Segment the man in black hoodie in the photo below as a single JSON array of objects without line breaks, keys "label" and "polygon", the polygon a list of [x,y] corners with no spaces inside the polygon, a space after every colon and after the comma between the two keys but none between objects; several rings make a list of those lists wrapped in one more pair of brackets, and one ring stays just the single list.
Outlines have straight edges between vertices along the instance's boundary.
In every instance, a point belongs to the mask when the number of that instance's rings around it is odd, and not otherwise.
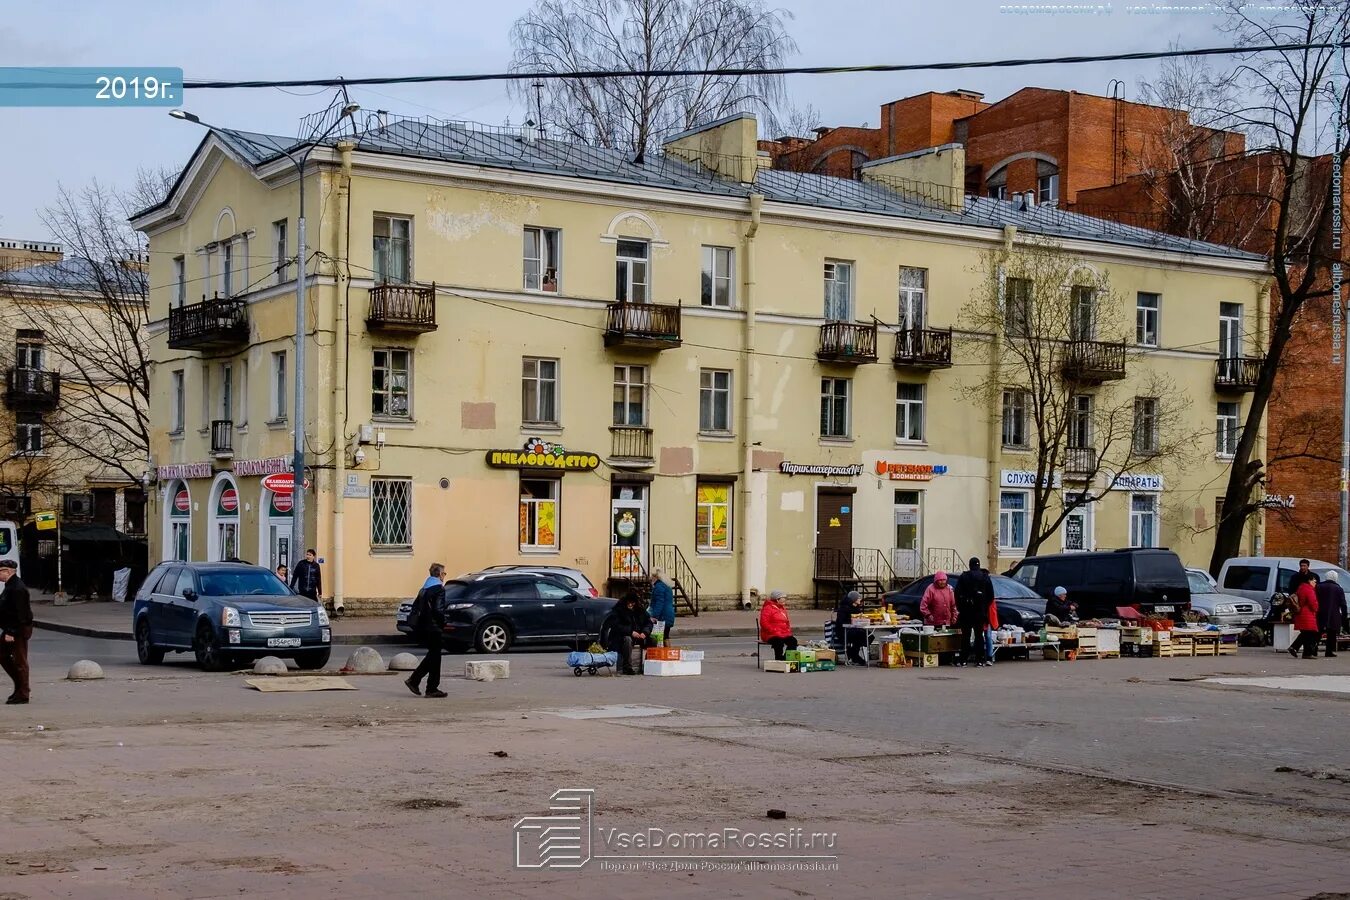
[{"label": "man in black hoodie", "polygon": [[962,665],[972,661],[979,667],[987,666],[984,630],[989,626],[989,610],[994,598],[992,581],[987,573],[981,567],[978,557],[972,557],[969,561],[969,569],[958,578],[955,590],[959,622],[962,631],[961,644],[962,650],[957,665]]},{"label": "man in black hoodie", "polygon": [[625,675],[636,675],[632,662],[632,655],[635,648],[641,650],[645,648],[652,629],[651,619],[635,591],[629,590],[614,607],[609,649],[619,654],[618,667],[619,673]]},{"label": "man in black hoodie", "polygon": [[30,695],[28,656],[28,645],[33,629],[33,620],[28,589],[17,575],[17,563],[10,559],[0,560],[0,581],[3,585],[3,592],[0,596],[0,665],[14,682],[15,690],[7,700],[7,704],[28,704]]}]

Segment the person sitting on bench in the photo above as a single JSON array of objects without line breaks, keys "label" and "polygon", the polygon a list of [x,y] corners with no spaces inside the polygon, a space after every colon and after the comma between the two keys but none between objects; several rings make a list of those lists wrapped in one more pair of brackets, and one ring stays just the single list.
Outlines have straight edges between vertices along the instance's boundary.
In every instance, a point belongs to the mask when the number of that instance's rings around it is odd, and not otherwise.
[{"label": "person sitting on bench", "polygon": [[774,590],[762,606],[759,624],[760,640],[773,648],[776,660],[784,660],[786,650],[796,650],[798,646],[797,639],[793,636],[789,618],[784,605],[786,594],[780,590]]},{"label": "person sitting on bench", "polygon": [[863,647],[868,644],[869,637],[865,629],[854,629],[849,627],[853,615],[863,612],[863,599],[857,590],[848,592],[840,601],[836,609],[834,624],[836,634],[845,650],[847,660],[857,665],[866,665],[865,661],[860,654]]},{"label": "person sitting on bench", "polygon": [[629,590],[613,609],[613,621],[609,649],[618,653],[618,673],[625,675],[636,675],[632,660],[634,650],[642,651],[646,647],[652,628],[652,622],[636,592]]}]

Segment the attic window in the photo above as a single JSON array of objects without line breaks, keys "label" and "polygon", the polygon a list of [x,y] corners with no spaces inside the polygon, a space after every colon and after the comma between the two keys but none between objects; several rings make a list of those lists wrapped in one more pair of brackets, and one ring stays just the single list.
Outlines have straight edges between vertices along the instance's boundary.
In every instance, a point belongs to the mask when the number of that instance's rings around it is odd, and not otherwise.
[{"label": "attic window", "polygon": [[992,174],[986,182],[986,192],[987,196],[994,199],[1003,200],[1007,200],[1007,168],[1005,166]]}]

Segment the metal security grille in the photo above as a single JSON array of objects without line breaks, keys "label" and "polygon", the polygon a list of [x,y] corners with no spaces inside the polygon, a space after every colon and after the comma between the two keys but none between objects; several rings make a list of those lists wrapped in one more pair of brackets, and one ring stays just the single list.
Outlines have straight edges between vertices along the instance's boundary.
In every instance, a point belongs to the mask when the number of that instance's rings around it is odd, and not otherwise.
[{"label": "metal security grille", "polygon": [[409,479],[371,478],[371,546],[376,547],[411,547],[411,493],[412,483]]}]

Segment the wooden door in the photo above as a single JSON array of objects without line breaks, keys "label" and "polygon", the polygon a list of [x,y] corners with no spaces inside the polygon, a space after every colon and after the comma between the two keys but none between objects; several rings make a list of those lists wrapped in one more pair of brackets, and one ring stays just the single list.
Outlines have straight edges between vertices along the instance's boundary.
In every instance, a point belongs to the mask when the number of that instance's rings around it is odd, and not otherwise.
[{"label": "wooden door", "polygon": [[817,577],[848,577],[851,573],[853,542],[852,513],[853,493],[819,487],[817,495],[817,526],[816,537],[817,559]]}]

